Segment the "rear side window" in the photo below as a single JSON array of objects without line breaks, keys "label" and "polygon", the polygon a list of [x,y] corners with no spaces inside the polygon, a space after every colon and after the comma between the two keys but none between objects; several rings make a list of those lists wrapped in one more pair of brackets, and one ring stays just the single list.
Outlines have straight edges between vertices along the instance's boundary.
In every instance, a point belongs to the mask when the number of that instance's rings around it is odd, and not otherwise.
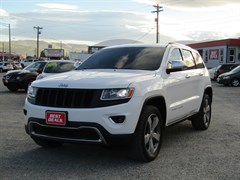
[{"label": "rear side window", "polygon": [[183,58],[185,63],[187,67],[187,69],[195,69],[196,68],[195,64],[194,59],[190,51],[188,50],[183,49],[182,52]]},{"label": "rear side window", "polygon": [[201,57],[198,53],[194,52],[192,52],[192,53],[194,57],[197,68],[204,68],[205,66]]}]

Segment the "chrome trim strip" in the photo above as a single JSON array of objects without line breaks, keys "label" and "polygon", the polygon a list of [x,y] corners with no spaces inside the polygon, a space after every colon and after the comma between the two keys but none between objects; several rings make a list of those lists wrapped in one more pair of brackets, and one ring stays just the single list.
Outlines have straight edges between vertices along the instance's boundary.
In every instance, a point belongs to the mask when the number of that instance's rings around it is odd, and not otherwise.
[{"label": "chrome trim strip", "polygon": [[[70,127],[64,127],[47,125],[43,125],[37,122],[31,122],[29,123],[30,127],[29,125],[30,134],[34,136],[49,138],[57,139],[62,140],[66,140],[78,142],[89,142],[100,143],[107,144],[106,140],[105,139],[99,130],[95,127],[86,126],[76,127],[78,128]],[[31,129],[31,124],[35,124],[33,123],[40,125],[38,126],[50,127],[64,129],[91,129],[95,130],[98,135],[99,135],[99,139],[97,140],[80,139],[64,138],[62,137],[50,136],[39,134],[35,132]]]}]

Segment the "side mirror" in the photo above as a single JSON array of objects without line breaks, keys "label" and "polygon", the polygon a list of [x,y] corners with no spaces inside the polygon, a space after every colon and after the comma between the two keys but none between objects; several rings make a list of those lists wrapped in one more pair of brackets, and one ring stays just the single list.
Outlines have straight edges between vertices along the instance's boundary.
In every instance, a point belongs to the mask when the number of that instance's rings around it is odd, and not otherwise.
[{"label": "side mirror", "polygon": [[169,73],[174,72],[185,70],[187,69],[187,66],[185,64],[182,60],[173,60],[175,61],[168,62],[167,68],[166,70],[167,74],[171,74]]}]

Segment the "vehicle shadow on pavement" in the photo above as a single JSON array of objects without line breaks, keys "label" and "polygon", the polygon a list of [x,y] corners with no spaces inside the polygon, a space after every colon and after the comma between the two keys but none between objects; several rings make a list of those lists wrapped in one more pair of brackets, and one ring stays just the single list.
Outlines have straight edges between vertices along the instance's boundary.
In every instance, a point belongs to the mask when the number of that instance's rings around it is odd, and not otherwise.
[{"label": "vehicle shadow on pavement", "polygon": [[0,94],[17,94],[15,95],[22,94],[20,95],[25,94],[27,95],[27,93],[23,90],[13,91],[15,92],[7,90],[3,89],[5,90],[0,90]]}]

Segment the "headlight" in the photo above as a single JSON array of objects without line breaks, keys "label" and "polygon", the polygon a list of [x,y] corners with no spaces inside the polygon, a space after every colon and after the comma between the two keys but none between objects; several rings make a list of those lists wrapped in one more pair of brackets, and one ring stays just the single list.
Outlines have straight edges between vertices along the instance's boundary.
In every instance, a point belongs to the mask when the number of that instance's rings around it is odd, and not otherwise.
[{"label": "headlight", "polygon": [[37,88],[32,86],[29,86],[27,94],[28,101],[33,104],[35,104],[35,99],[37,92]]},{"label": "headlight", "polygon": [[230,79],[230,76],[224,76],[223,79]]},{"label": "headlight", "polygon": [[124,99],[131,98],[134,92],[134,88],[121,88],[123,89],[117,88],[119,89],[109,89],[103,90],[101,97],[101,100],[115,100]]},{"label": "headlight", "polygon": [[7,75],[6,77],[5,75],[5,79],[8,80],[11,78],[11,77]]},{"label": "headlight", "polygon": [[22,77],[18,76],[16,78],[17,80],[21,80],[19,79]]}]

